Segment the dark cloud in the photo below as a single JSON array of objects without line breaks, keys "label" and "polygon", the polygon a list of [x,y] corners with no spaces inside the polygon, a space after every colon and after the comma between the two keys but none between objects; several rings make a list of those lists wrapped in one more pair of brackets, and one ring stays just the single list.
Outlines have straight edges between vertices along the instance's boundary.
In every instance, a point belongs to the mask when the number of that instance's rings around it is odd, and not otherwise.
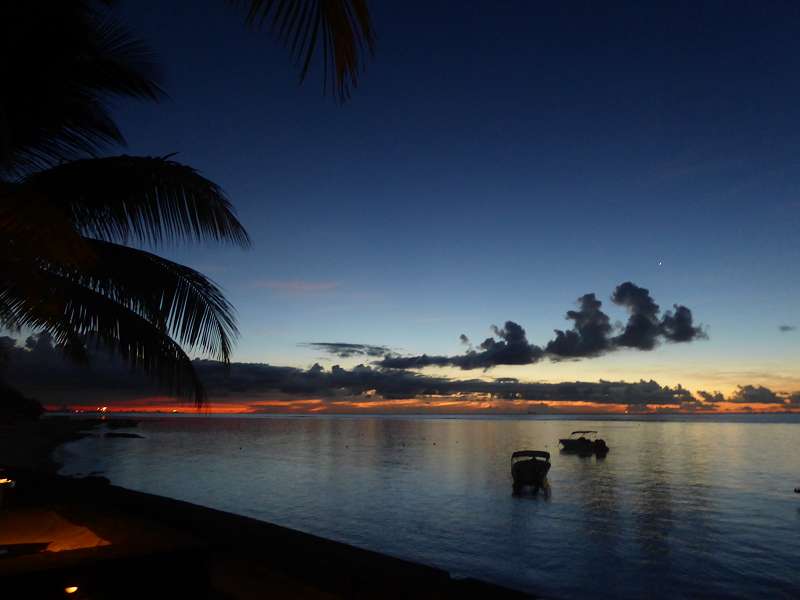
[{"label": "dark cloud", "polygon": [[[527,341],[524,329],[515,322],[508,321],[503,329],[492,327],[497,339],[488,338],[476,349],[471,349],[464,354],[452,356],[431,356],[426,354],[408,357],[391,355],[373,363],[384,368],[417,369],[432,366],[456,366],[462,369],[489,368],[499,365],[519,365],[536,363],[545,356],[555,360],[595,357],[621,348],[632,348],[646,351],[654,349],[661,341],[684,343],[707,337],[701,326],[694,326],[692,311],[685,306],[676,305],[662,316],[649,291],[630,282],[626,282],[616,287],[611,300],[629,311],[628,322],[615,332],[608,315],[602,310],[602,303],[592,292],[578,298],[578,310],[567,311],[566,318],[574,323],[571,330],[555,330],[555,338],[547,343],[544,349]],[[461,342],[469,340],[462,333]]]},{"label": "dark cloud", "polygon": [[469,338],[465,334],[461,334],[459,337],[460,342],[465,345],[470,345],[470,341]]},{"label": "dark cloud", "polygon": [[381,367],[389,369],[421,369],[430,366],[435,366],[442,367],[455,365],[454,364],[463,357],[459,356],[452,357],[422,354],[424,355],[405,357],[394,355],[385,357],[381,360],[373,363]]},{"label": "dark cloud", "polygon": [[312,342],[299,345],[309,347],[343,358],[348,358],[356,356],[379,357],[383,356],[391,352],[390,348],[383,346],[337,342]]},{"label": "dark cloud", "polygon": [[595,294],[587,294],[578,299],[579,311],[567,311],[567,318],[574,321],[573,329],[568,331],[555,330],[556,338],[547,344],[546,351],[549,355],[556,357],[569,357],[574,358],[595,356],[609,350],[610,344],[609,335],[612,330],[608,316],[601,310],[602,302],[596,299]]},{"label": "dark cloud", "polygon": [[507,321],[502,329],[494,325],[492,329],[497,339],[491,337],[487,338],[482,342],[477,350],[471,350],[462,355],[450,356],[429,356],[424,354],[419,356],[406,357],[396,356],[387,356],[374,364],[381,367],[391,369],[418,369],[430,366],[454,366],[465,370],[482,368],[488,369],[498,365],[524,365],[534,363],[541,359],[544,353],[541,348],[528,342],[525,330],[518,324],[512,321]]},{"label": "dark cloud", "polygon": [[640,287],[630,282],[625,282],[617,287],[612,295],[612,301],[617,304],[626,308],[631,313],[622,333],[613,339],[613,345],[620,347],[628,347],[643,350],[650,350],[654,348],[661,330],[658,318],[659,307],[650,296],[649,290]]},{"label": "dark cloud", "polygon": [[614,346],[635,348],[642,350],[652,350],[662,338],[670,342],[687,342],[708,337],[700,326],[694,326],[691,309],[681,305],[673,305],[674,311],[667,311],[661,319],[658,318],[659,308],[646,288],[642,288],[629,281],[617,286],[611,298],[615,303],[628,309],[630,315],[622,333],[613,340]]},{"label": "dark cloud", "polygon": [[762,386],[744,385],[746,386],[738,386],[738,389],[726,400],[730,402],[751,404],[752,403],[785,404],[785,399],[770,389]]},{"label": "dark cloud", "polygon": [[786,333],[786,332],[790,332],[794,331],[798,328],[797,327],[793,325],[791,325],[783,324],[778,326],[779,331]]},{"label": "dark cloud", "polygon": [[741,385],[730,396],[726,397],[721,392],[714,392],[712,393],[701,390],[697,392],[697,396],[702,399],[704,403],[716,404],[722,402],[727,402],[739,404],[770,404],[787,405],[793,408],[800,405],[800,391],[792,393],[780,393],[763,386]]},{"label": "dark cloud", "polygon": [[711,392],[701,390],[696,393],[702,400],[703,402],[712,404],[717,403],[724,402],[725,398],[723,394],[719,391]]},{"label": "dark cloud", "polygon": [[[213,402],[252,400],[262,397],[297,398],[319,398],[325,401],[356,397],[359,402],[444,396],[466,401],[486,399],[544,401],[585,402],[643,407],[648,404],[669,405],[678,408],[693,400],[690,392],[680,387],[661,386],[654,381],[626,382],[601,381],[597,382],[525,383],[513,378],[454,380],[407,371],[358,365],[348,370],[337,365],[329,369],[317,364],[307,369],[256,363],[233,363],[227,366],[216,361],[195,360],[194,365]],[[82,367],[68,362],[47,335],[31,337],[24,346],[12,346],[7,382],[47,403],[87,404],[100,399],[106,404],[158,393],[156,386],[142,375],[132,372],[116,358],[97,352],[92,353],[91,367]],[[516,360],[526,344],[524,332],[508,324],[497,332],[504,350],[485,349],[480,353],[507,352],[506,360]]]},{"label": "dark cloud", "polygon": [[661,334],[667,341],[674,342],[688,342],[698,339],[706,339],[707,335],[700,326],[694,326],[693,321],[693,317],[690,309],[681,305],[674,305],[674,313],[670,311],[666,312],[661,322]]},{"label": "dark cloud", "polygon": [[503,378],[492,381],[477,380],[452,380],[404,371],[381,369],[360,365],[348,370],[335,365],[328,371],[316,365],[308,370],[304,370],[260,364],[233,363],[227,371],[221,364],[211,361],[196,361],[197,368],[212,397],[236,393],[253,395],[269,391],[278,391],[289,394],[315,395],[320,397],[359,396],[364,398],[403,399],[427,396],[452,396],[466,399],[471,394],[509,400],[554,401],[571,401],[607,404],[621,404],[640,407],[650,404],[680,405],[693,400],[691,393],[684,388],[663,386],[654,381],[642,381],[635,383],[603,381],[595,382],[541,383],[522,383],[512,378]]},{"label": "dark cloud", "polygon": [[[140,393],[156,392],[158,388],[151,380],[139,371],[134,371],[117,357],[90,343],[87,347],[92,359],[88,365],[76,363],[67,359],[59,347],[54,344],[51,336],[47,332],[30,336],[20,345],[12,338],[4,338],[4,345],[7,355],[4,372],[0,373],[10,384],[47,392],[70,391],[74,394],[84,394],[91,390],[104,390],[114,392],[130,391]],[[9,339],[15,343],[8,345]]]}]

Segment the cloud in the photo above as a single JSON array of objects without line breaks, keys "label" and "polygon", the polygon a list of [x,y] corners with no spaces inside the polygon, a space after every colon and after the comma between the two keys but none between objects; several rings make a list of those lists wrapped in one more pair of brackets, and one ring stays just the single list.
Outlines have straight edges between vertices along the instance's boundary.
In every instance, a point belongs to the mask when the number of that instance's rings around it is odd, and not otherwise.
[{"label": "cloud", "polygon": [[785,405],[792,407],[800,406],[800,391],[791,393],[784,393],[776,392],[769,388],[764,386],[757,386],[749,385],[739,385],[735,391],[727,397],[718,391],[712,393],[701,390],[697,392],[697,396],[705,403],[717,404],[722,402],[726,402],[738,404],[762,404]]},{"label": "cloud", "polygon": [[[552,360],[590,358],[623,348],[629,348],[647,351],[654,349],[660,342],[684,343],[707,337],[701,326],[694,326],[692,311],[688,308],[679,304],[660,316],[660,310],[647,289],[626,281],[615,288],[611,300],[629,312],[627,323],[619,328],[617,336],[608,316],[602,309],[602,302],[592,292],[578,298],[578,309],[566,312],[566,319],[574,322],[570,330],[555,330],[555,337],[542,348],[529,342],[522,327],[513,321],[507,321],[503,330],[493,326],[496,339],[488,337],[477,350],[471,349],[464,354],[452,356],[424,355],[406,357],[388,356],[374,364],[385,368],[416,369],[432,366],[455,366],[465,370],[479,368],[488,369],[498,365],[519,365],[536,363],[546,356]],[[462,343],[469,338],[462,334]]]},{"label": "cloud", "polygon": [[693,317],[690,309],[681,305],[673,305],[675,312],[667,311],[662,319],[660,327],[662,336],[668,341],[675,342],[688,342],[698,339],[707,339],[707,335],[701,326],[693,326]]},{"label": "cloud", "polygon": [[[256,363],[233,363],[228,366],[216,361],[194,360],[194,365],[213,402],[248,402],[259,397],[289,402],[310,398],[319,399],[322,404],[355,397],[362,403],[436,397],[444,397],[463,402],[484,401],[489,398],[499,401],[518,401],[583,402],[643,407],[650,404],[667,405],[679,408],[693,400],[691,393],[682,387],[661,386],[656,381],[623,382],[617,381],[545,383],[521,382],[515,378],[453,380],[402,370],[377,368],[361,364],[347,370],[337,365],[327,369],[317,363],[307,369]],[[24,346],[16,345],[11,348],[8,382],[48,403],[92,404],[100,400],[105,405],[135,397],[158,395],[157,387],[142,375],[133,372],[115,357],[96,351],[92,352],[91,367],[81,367],[67,361],[47,334],[29,337]],[[497,331],[503,350],[486,349],[475,353],[507,352],[507,360],[517,360],[517,352],[526,353],[524,331],[508,324]]]},{"label": "cloud", "polygon": [[283,293],[298,294],[302,294],[319,293],[332,291],[338,288],[340,283],[332,281],[314,281],[292,280],[257,280],[250,283],[249,287],[259,289],[267,289]]},{"label": "cloud", "polygon": [[706,403],[717,403],[724,402],[725,398],[723,394],[718,391],[713,392],[709,392],[702,390],[698,390],[697,395]]},{"label": "cloud", "polygon": [[391,349],[385,346],[381,346],[339,342],[311,342],[299,344],[301,346],[313,348],[336,356],[342,358],[349,358],[355,356],[380,357],[390,353]]},{"label": "cloud", "polygon": [[779,331],[784,333],[788,332],[792,332],[796,330],[797,326],[793,325],[783,324],[778,326]]},{"label": "cloud", "polygon": [[317,364],[306,370],[260,364],[233,363],[228,371],[222,364],[212,361],[195,361],[199,374],[208,387],[211,396],[223,396],[233,393],[252,395],[273,391],[289,394],[312,395],[328,398],[360,396],[364,400],[417,398],[427,396],[449,396],[463,398],[473,395],[489,396],[496,399],[513,400],[587,402],[603,404],[621,404],[640,407],[650,404],[680,405],[693,400],[691,393],[682,387],[660,386],[656,381],[642,381],[633,383],[605,381],[594,382],[538,383],[522,383],[511,377],[490,381],[476,379],[458,380],[427,376],[407,371],[380,369],[360,364],[349,370],[334,365],[329,371]]},{"label": "cloud", "polygon": [[738,386],[738,389],[726,400],[730,402],[751,404],[754,403],[781,404],[786,403],[784,399],[770,389],[763,386],[743,385],[745,386]]},{"label": "cloud", "polygon": [[609,350],[610,346],[609,334],[612,330],[608,316],[601,310],[602,302],[596,299],[595,294],[589,293],[578,299],[579,311],[568,311],[566,318],[574,321],[573,329],[568,331],[555,330],[556,338],[547,344],[546,351],[549,355],[556,357],[569,357],[574,358],[596,356]]},{"label": "cloud", "polygon": [[492,337],[486,338],[479,346],[479,350],[471,350],[462,355],[450,356],[431,356],[425,355],[408,357],[394,356],[387,356],[374,364],[381,367],[392,369],[418,369],[430,366],[453,366],[466,370],[481,368],[488,369],[498,365],[523,365],[535,363],[542,358],[544,351],[539,347],[528,342],[525,330],[518,324],[512,321],[507,321],[503,328],[491,326],[496,339]]},{"label": "cloud", "polygon": [[687,342],[708,337],[701,327],[695,327],[691,310],[683,305],[673,305],[674,311],[667,311],[661,319],[658,318],[659,308],[646,288],[642,288],[630,282],[625,282],[617,287],[612,296],[612,301],[628,309],[630,316],[622,334],[614,338],[614,346],[627,347],[643,350],[652,350],[661,338],[671,342]]},{"label": "cloud", "polygon": [[630,315],[622,333],[613,340],[615,346],[635,348],[642,350],[649,350],[654,348],[660,332],[660,326],[657,317],[659,307],[650,296],[649,291],[630,282],[626,282],[617,286],[612,295],[613,302],[628,309]]},{"label": "cloud", "polygon": [[73,390],[73,393],[83,393],[84,389],[109,390],[156,390],[152,381],[138,371],[133,371],[117,357],[91,344],[86,345],[91,358],[89,365],[78,364],[67,359],[61,349],[53,343],[53,338],[46,332],[27,337],[21,346],[12,338],[0,338],[6,351],[5,372],[0,374],[9,383],[51,390],[56,389]]}]

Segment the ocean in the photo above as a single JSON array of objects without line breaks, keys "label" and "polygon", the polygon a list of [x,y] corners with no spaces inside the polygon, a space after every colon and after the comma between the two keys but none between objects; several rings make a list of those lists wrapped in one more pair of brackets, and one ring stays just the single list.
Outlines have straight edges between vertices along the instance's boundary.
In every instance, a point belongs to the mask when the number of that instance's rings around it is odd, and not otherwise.
[{"label": "ocean", "polygon": [[[63,446],[56,452],[66,474],[100,473],[122,487],[159,494],[260,519],[358,546],[446,569],[456,576],[475,577],[550,598],[800,598],[800,496],[792,491],[800,482],[800,415],[745,415],[724,417],[690,416],[587,418],[528,417],[330,416],[144,416],[137,430],[145,439],[89,437]],[[549,492],[521,497],[511,495],[510,456],[520,448],[550,451]],[[596,429],[612,449],[604,459],[560,454],[557,440],[578,429]]]}]

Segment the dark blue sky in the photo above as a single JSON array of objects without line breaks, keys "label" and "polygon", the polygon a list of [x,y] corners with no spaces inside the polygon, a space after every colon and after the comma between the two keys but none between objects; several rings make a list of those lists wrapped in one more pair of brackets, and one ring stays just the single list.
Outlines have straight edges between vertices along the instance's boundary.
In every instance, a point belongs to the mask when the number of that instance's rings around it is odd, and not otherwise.
[{"label": "dark blue sky", "polygon": [[167,253],[212,275],[238,307],[242,337],[234,358],[302,366],[320,356],[298,342],[333,341],[385,344],[402,352],[454,353],[461,333],[479,340],[489,334],[489,325],[512,319],[525,326],[532,341],[545,344],[580,294],[596,291],[615,321],[626,316],[606,300],[616,285],[628,279],[649,289],[662,307],[685,303],[708,329],[710,340],[646,353],[625,352],[582,363],[542,364],[496,371],[529,379],[656,378],[661,382],[722,387],[761,381],[781,389],[797,378],[798,334],[778,331],[780,324],[797,324],[800,205],[800,5],[790,2],[696,2],[630,3],[489,1],[372,2],[379,47],[351,101],[343,107],[322,96],[319,73],[300,87],[286,52],[266,34],[246,31],[241,14],[220,0],[184,1],[130,0],[120,4],[126,21],[152,45],[163,65],[169,100],[158,105],[124,104],[118,114],[133,154],[174,153],[226,188],[256,244],[249,252],[192,247]]}]

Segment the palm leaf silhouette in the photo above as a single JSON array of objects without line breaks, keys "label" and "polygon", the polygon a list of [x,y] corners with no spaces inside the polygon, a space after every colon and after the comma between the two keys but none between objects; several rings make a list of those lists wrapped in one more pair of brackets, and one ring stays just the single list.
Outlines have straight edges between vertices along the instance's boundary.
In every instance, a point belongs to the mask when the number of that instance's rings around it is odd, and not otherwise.
[{"label": "palm leaf silhouette", "polygon": [[73,161],[30,176],[21,183],[33,192],[52,198],[54,205],[66,211],[73,226],[83,235],[109,241],[159,244],[167,240],[231,242],[243,247],[249,246],[250,241],[246,232],[235,216],[231,205],[220,187],[200,175],[192,168],[166,158],[118,156]]},{"label": "palm leaf silhouette", "polygon": [[163,97],[158,70],[147,47],[93,2],[87,0],[0,2],[0,47],[5,58],[0,64],[0,79],[4,87],[0,104],[0,176],[15,176],[77,157],[94,156],[110,144],[123,144],[125,139],[110,115],[109,102],[117,96],[156,100]]},{"label": "palm leaf silhouette", "polygon": [[300,69],[300,81],[305,80],[311,68],[313,58],[319,52],[322,56],[323,90],[332,92],[340,101],[348,100],[353,88],[357,87],[359,75],[364,66],[365,56],[375,54],[376,37],[366,0],[228,0],[231,4],[246,7],[246,21],[253,28],[268,28],[290,52],[291,57]]},{"label": "palm leaf silhouette", "polygon": [[[155,243],[186,240],[228,241],[246,247],[250,241],[221,189],[191,168],[168,159],[122,156],[75,161],[30,175],[20,181],[3,187],[5,201],[0,206],[0,238],[6,250],[0,258],[0,318],[6,325],[46,330],[73,358],[85,359],[84,339],[90,338],[120,354],[130,364],[156,376],[176,394],[191,394],[199,404],[205,393],[195,375],[187,373],[192,364],[179,344],[227,363],[237,332],[233,310],[218,287],[199,272],[140,249],[118,244],[110,241]],[[143,337],[138,346],[135,337],[137,330]]]},{"label": "palm leaf silhouette", "polygon": [[[115,351],[132,367],[152,375],[176,393],[202,403],[206,394],[182,345],[227,363],[237,334],[233,309],[215,284],[196,271],[127,244],[212,241],[247,247],[251,242],[221,188],[189,167],[167,157],[99,156],[110,145],[124,145],[124,138],[111,116],[110,103],[120,97],[157,101],[165,96],[150,50],[113,19],[102,0],[34,0],[0,3],[0,49],[7,60],[0,62],[0,239],[0,324],[10,329],[31,328],[49,333],[59,347],[75,360],[88,360],[87,344],[99,344]],[[246,8],[246,21],[255,28],[268,27],[289,50],[305,80],[315,55],[322,54],[323,87],[344,101],[358,82],[366,54],[374,53],[375,35],[365,0],[228,0]]]},{"label": "palm leaf silhouette", "polygon": [[0,286],[0,314],[11,319],[20,326],[50,333],[56,342],[75,359],[85,358],[86,343],[92,341],[115,352],[132,367],[154,377],[176,395],[194,398],[196,405],[201,405],[206,397],[204,389],[195,372],[191,361],[179,344],[170,338],[163,327],[146,319],[113,299],[58,274],[44,271],[22,282],[3,282]]}]

